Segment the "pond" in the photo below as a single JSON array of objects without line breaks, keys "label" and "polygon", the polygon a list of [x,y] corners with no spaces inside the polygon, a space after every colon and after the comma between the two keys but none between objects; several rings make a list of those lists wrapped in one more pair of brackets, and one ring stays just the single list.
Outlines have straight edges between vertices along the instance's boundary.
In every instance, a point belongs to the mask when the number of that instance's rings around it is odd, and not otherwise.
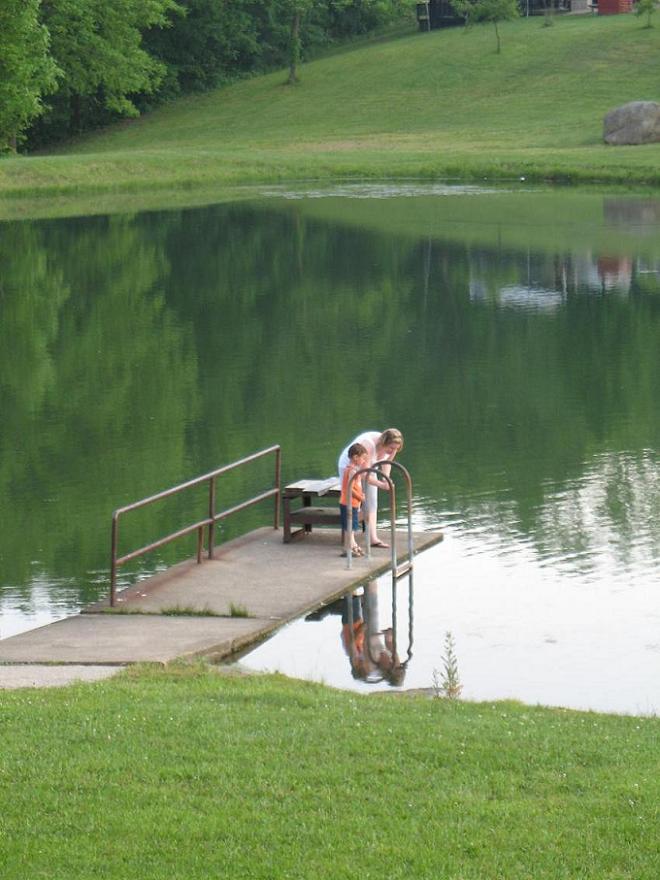
[{"label": "pond", "polygon": [[[415,570],[412,647],[403,687],[429,687],[443,664],[444,639],[452,634],[464,698],[517,700],[626,712],[656,712],[660,704],[660,469],[660,197],[631,193],[505,186],[493,187],[406,184],[242,189],[225,202],[190,209],[0,224],[0,409],[0,637],[16,633],[69,614],[107,593],[111,510],[276,442],[283,446],[283,480],[332,475],[339,449],[361,429],[397,426],[407,439],[401,459],[414,476],[414,527],[443,529],[445,541],[418,558]],[[389,686],[355,680],[341,638],[341,616],[331,613],[290,625],[241,662],[362,690]],[[145,543],[168,531],[174,516],[188,518],[200,501],[181,501],[136,521],[126,540]],[[127,569],[124,583],[193,554],[184,541]],[[252,510],[225,529],[225,537],[266,521],[268,514]],[[391,598],[386,578],[378,586],[384,628]],[[406,633],[407,591],[401,582],[401,631]],[[226,490],[240,498],[245,487],[238,477]]]}]

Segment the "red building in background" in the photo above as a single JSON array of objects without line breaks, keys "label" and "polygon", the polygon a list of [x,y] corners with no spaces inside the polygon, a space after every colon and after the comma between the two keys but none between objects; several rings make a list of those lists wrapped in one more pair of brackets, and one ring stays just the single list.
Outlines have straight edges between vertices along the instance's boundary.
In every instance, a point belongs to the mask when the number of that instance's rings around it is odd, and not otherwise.
[{"label": "red building in background", "polygon": [[632,11],[632,0],[598,0],[598,15],[607,15],[624,13],[628,13]]}]

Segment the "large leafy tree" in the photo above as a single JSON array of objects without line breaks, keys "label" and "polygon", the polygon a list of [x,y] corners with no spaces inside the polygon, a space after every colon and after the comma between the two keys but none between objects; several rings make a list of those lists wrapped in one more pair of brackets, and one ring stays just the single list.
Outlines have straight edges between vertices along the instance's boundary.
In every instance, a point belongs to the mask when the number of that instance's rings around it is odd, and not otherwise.
[{"label": "large leafy tree", "polygon": [[290,28],[288,54],[288,61],[289,71],[287,84],[295,84],[298,80],[298,68],[301,58],[301,26],[303,18],[309,13],[314,4],[314,0],[284,0],[283,9],[290,22]]},{"label": "large leafy tree", "polygon": [[182,14],[174,18],[171,28],[153,27],[145,34],[145,49],[167,66],[167,75],[160,89],[160,98],[170,98],[182,94],[214,88],[259,67],[264,55],[264,46],[260,31],[262,18],[267,19],[272,0],[257,2],[253,0],[178,0]]},{"label": "large leafy tree", "polygon": [[297,80],[302,55],[312,49],[370,31],[403,15],[406,0],[41,0],[42,18],[52,37],[52,54],[63,72],[59,91],[49,102],[49,111],[30,128],[28,146],[34,148],[76,133],[116,121],[117,114],[132,115],[183,94],[214,88],[250,73],[287,65],[291,82]]},{"label": "large leafy tree", "polygon": [[43,112],[42,96],[55,88],[57,68],[48,53],[48,33],[38,20],[39,0],[1,0],[0,5],[0,150],[15,146],[29,122]]},{"label": "large leafy tree", "polygon": [[287,85],[299,82],[299,69],[303,53],[303,45],[330,43],[338,37],[343,38],[354,36],[394,18],[404,5],[395,0],[275,0],[276,16],[283,22],[287,32],[286,41],[286,59],[288,67]]},{"label": "large leafy tree", "polygon": [[145,51],[141,40],[146,28],[166,26],[169,22],[168,14],[178,8],[176,0],[55,0],[42,0],[42,19],[51,34],[51,53],[64,74],[59,98],[69,103],[69,129],[75,131],[81,128],[82,101],[89,98],[105,109],[122,115],[135,116],[138,112],[132,97],[135,93],[153,91],[164,77],[165,67]]},{"label": "large leafy tree", "polygon": [[183,93],[211,88],[250,72],[287,65],[289,83],[297,82],[304,49],[329,43],[368,31],[401,15],[402,5],[398,0],[177,0],[184,14],[176,18],[171,29],[151,29],[146,36],[146,44],[151,53],[166,64],[168,73],[159,97],[171,97]]}]

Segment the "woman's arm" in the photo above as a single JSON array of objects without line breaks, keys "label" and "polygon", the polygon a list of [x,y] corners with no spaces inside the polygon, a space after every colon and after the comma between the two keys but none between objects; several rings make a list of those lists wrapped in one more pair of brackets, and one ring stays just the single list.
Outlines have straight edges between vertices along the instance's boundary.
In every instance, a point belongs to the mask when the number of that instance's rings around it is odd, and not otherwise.
[{"label": "woman's arm", "polygon": [[[389,483],[384,480],[379,480],[374,474],[369,474],[368,481],[371,485],[374,485],[383,490],[389,490]],[[383,464],[380,469],[382,475],[389,477],[392,468],[387,464]],[[393,460],[396,455],[396,451],[387,457],[389,461]]]},{"label": "woman's arm", "polygon": [[367,480],[369,484],[377,487],[386,491],[390,490],[389,489],[389,483],[383,480],[379,480],[374,474],[370,474]]},{"label": "woman's arm", "polygon": [[[392,468],[388,465],[383,465],[381,468],[382,473],[389,476]],[[387,458],[389,461],[393,461],[396,456],[398,450],[396,449],[388,455]]]}]

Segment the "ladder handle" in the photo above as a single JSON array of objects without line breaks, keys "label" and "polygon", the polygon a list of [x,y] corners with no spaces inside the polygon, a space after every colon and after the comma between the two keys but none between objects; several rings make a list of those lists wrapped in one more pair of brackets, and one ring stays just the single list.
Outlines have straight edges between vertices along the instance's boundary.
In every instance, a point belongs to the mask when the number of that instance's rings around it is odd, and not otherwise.
[{"label": "ladder handle", "polygon": [[[406,485],[408,537],[408,557],[411,567],[414,553],[412,525],[412,480],[409,472],[401,463],[388,459],[376,461],[372,466],[359,469],[350,477],[347,489],[347,497],[350,499],[354,480],[365,474],[372,473],[385,480],[389,486],[390,496],[392,567],[394,573],[397,568],[397,562],[395,544],[396,510],[396,504],[394,484],[390,476],[382,473],[379,469],[384,465],[397,468],[403,475]],[[350,548],[352,541],[352,510],[351,516],[347,516],[348,535],[347,564],[347,569],[352,568],[352,553]],[[369,536],[367,532],[367,557],[371,557]]]}]

